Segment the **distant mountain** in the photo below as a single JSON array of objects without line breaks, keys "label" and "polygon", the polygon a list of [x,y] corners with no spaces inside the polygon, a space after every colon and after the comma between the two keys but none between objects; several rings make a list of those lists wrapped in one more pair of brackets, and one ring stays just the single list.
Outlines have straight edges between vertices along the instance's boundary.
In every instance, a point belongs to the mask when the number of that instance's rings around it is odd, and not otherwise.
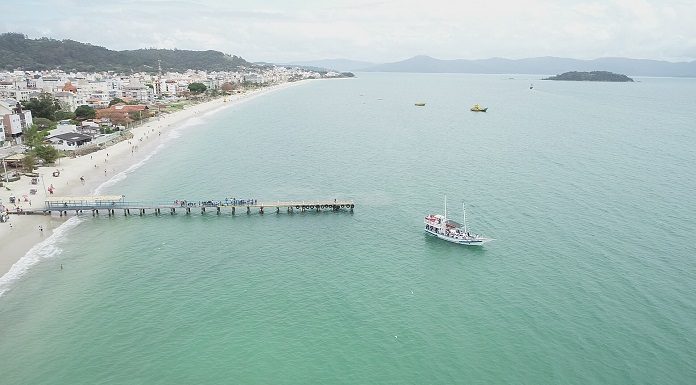
[{"label": "distant mountain", "polygon": [[81,71],[90,72],[113,71],[122,73],[137,72],[157,72],[159,58],[163,70],[180,72],[188,69],[214,71],[234,70],[242,66],[249,67],[254,66],[242,58],[210,50],[204,51],[153,49],[146,49],[115,51],[102,47],[69,40],[56,40],[47,38],[29,39],[18,33],[0,33],[0,69],[11,70],[17,69],[34,70],[61,69],[65,71]]},{"label": "distant mountain", "polygon": [[634,80],[626,75],[603,71],[582,72],[572,71],[557,75],[541,79],[543,80],[566,81],[582,81],[605,82],[633,82]]},{"label": "distant mountain", "polygon": [[304,67],[308,67],[329,69],[341,72],[346,71],[356,71],[376,65],[375,63],[345,59],[322,59],[324,60],[303,61],[287,63],[289,65],[294,65]]},{"label": "distant mountain", "polygon": [[543,75],[575,71],[608,71],[627,74],[633,76],[659,76],[682,77],[696,77],[696,61],[688,62],[670,62],[653,60],[618,58],[603,58],[591,60],[582,60],[565,58],[547,57],[530,58],[517,60],[498,58],[475,60],[458,59],[454,60],[442,60],[422,55],[402,61],[377,65],[363,69],[362,71],[375,72],[404,72],[427,73],[469,73],[492,74],[539,74]]}]

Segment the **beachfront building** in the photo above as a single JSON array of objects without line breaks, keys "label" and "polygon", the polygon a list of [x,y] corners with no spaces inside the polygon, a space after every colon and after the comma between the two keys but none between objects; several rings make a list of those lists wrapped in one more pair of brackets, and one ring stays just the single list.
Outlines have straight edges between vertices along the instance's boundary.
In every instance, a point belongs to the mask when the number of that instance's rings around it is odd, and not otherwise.
[{"label": "beachfront building", "polygon": [[139,120],[143,118],[147,118],[149,115],[149,108],[144,105],[127,105],[119,103],[110,107],[96,110],[96,119],[107,119],[114,124],[119,125],[125,125],[131,123],[135,120]]},{"label": "beachfront building", "polygon": [[171,79],[169,80],[161,80],[159,85],[160,93],[161,95],[172,96],[176,96],[178,91],[178,85],[176,81]]},{"label": "beachfront building", "polygon": [[144,85],[134,84],[123,86],[123,97],[132,99],[138,101],[142,103],[151,103],[154,99],[154,90]]},{"label": "beachfront building", "polygon": [[5,101],[0,101],[0,118],[3,122],[3,131],[5,141],[13,142],[18,144],[22,144],[22,135],[23,131],[32,125],[33,121],[31,111],[22,109],[20,104],[14,100],[7,100]]},{"label": "beachfront building", "polygon": [[92,136],[84,134],[75,132],[67,132],[69,133],[64,133],[47,137],[47,139],[51,144],[55,148],[59,150],[70,151],[75,150],[80,147],[92,141]]}]

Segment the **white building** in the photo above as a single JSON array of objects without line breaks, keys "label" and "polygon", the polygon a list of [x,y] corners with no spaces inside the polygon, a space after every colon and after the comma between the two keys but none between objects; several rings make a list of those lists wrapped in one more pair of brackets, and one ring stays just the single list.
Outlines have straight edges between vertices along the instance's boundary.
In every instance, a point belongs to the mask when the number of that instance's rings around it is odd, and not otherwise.
[{"label": "white building", "polygon": [[124,86],[123,93],[123,97],[134,99],[144,103],[152,102],[154,93],[149,87],[142,85],[130,85]]},{"label": "white building", "polygon": [[75,150],[80,147],[87,143],[91,142],[92,138],[91,136],[75,132],[66,133],[50,136],[46,138],[51,144],[55,148],[59,150],[67,150],[65,151]]},{"label": "white building", "polygon": [[0,118],[3,122],[3,127],[4,137],[6,141],[14,141],[21,145],[22,139],[21,137],[24,130],[32,125],[33,121],[31,111],[27,110],[23,110],[17,106],[18,103],[11,105],[13,101],[4,102],[0,100]]},{"label": "white building", "polygon": [[176,81],[174,80],[161,80],[160,83],[160,93],[163,95],[172,96],[176,96],[177,94],[178,89],[178,85]]},{"label": "white building", "polygon": [[75,94],[70,92],[62,92],[62,91],[54,94],[55,99],[57,99],[61,105],[65,107],[71,111],[74,111],[78,106],[76,101],[77,99]]}]

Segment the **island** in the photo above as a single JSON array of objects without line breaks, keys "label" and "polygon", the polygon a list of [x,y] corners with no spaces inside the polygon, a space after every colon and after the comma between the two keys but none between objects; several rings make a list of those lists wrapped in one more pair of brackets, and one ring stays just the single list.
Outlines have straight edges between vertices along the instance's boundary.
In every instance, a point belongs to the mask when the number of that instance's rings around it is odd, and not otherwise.
[{"label": "island", "polygon": [[542,79],[543,80],[575,81],[589,81],[612,82],[633,82],[634,80],[626,75],[613,73],[606,71],[601,71],[581,72],[573,71],[571,72],[566,72],[562,74]]}]

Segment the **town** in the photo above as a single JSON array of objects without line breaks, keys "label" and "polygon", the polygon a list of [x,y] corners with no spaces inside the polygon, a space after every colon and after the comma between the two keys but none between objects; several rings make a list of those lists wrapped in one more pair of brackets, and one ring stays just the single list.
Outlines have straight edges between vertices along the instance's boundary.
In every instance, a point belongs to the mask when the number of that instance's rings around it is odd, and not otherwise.
[{"label": "town", "polygon": [[0,157],[3,163],[3,182],[19,173],[14,169],[23,168],[31,173],[35,165],[51,163],[61,156],[82,155],[127,138],[130,128],[160,115],[174,112],[200,102],[263,87],[308,79],[345,77],[342,73],[271,65],[257,65],[235,71],[217,72],[190,70],[183,72],[163,72],[160,63],[152,63],[158,71],[151,73],[140,72],[127,75],[110,72],[85,73],[56,70],[42,71],[0,71],[0,133]]}]

